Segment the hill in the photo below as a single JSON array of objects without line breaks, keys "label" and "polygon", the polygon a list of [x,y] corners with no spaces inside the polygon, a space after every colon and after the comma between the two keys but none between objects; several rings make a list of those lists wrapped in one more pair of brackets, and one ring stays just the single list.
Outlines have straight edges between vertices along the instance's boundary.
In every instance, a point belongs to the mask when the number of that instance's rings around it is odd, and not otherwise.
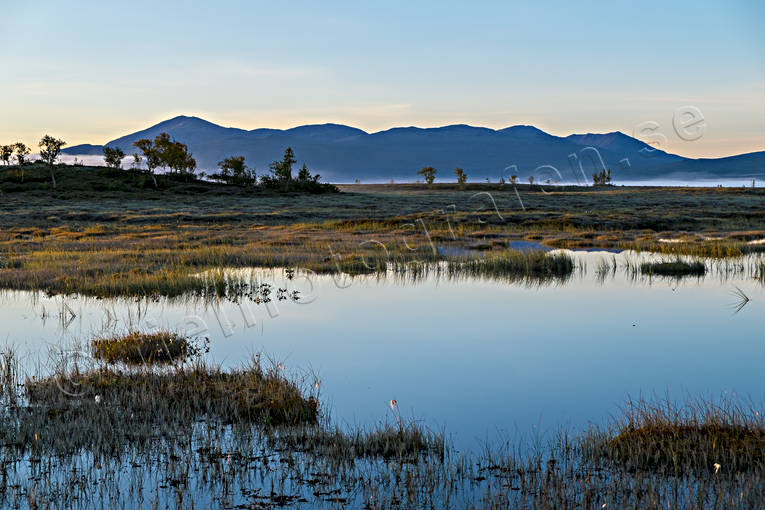
[{"label": "hill", "polygon": [[[373,133],[340,124],[305,125],[285,130],[273,129],[246,130],[220,126],[196,117],[180,116],[106,143],[110,147],[121,147],[128,155],[136,151],[132,143],[141,138],[152,138],[164,131],[189,146],[201,170],[216,169],[217,162],[228,156],[245,156],[249,165],[264,173],[270,162],[279,159],[288,145],[294,149],[299,165],[305,162],[325,179],[333,182],[413,180],[422,166],[435,166],[440,173],[436,180],[453,180],[454,167],[459,166],[465,169],[471,181],[490,179],[494,181],[515,173],[522,181],[532,174],[537,181],[590,182],[592,173],[604,166],[611,169],[614,180],[635,180],[680,177],[687,178],[726,178],[749,177],[765,170],[765,151],[725,158],[694,160],[656,150],[641,141],[620,132],[601,134],[576,134],[565,137],[551,135],[533,126],[519,125],[497,130],[466,125],[452,125],[433,128],[399,127]],[[98,155],[103,146],[81,145],[64,149],[66,155]]]}]

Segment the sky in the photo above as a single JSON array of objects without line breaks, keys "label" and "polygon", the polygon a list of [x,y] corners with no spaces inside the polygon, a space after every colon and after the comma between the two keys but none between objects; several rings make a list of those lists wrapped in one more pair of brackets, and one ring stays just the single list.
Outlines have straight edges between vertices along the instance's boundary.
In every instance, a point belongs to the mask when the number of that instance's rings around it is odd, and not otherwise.
[{"label": "sky", "polygon": [[105,142],[178,115],[195,115],[225,126],[287,128],[303,124],[333,122],[351,125],[371,132],[399,126],[429,127],[460,123],[497,128],[527,123],[554,134],[620,131],[646,139],[671,152],[691,157],[717,157],[765,149],[765,1],[635,3],[631,2],[454,2],[446,1],[367,2],[236,1],[202,2],[0,1],[0,63],[0,144],[20,140],[32,146],[47,132],[72,144]]}]

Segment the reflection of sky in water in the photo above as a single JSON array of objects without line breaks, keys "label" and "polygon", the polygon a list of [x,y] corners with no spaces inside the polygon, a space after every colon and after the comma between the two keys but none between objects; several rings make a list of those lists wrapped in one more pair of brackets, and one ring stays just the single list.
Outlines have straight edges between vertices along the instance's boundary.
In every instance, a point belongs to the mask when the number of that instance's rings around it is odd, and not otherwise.
[{"label": "reflection of sky in water", "polygon": [[[436,429],[443,428],[463,445],[473,444],[473,439],[496,439],[501,432],[529,432],[535,424],[548,431],[561,425],[584,426],[589,422],[605,423],[629,395],[718,396],[725,390],[762,401],[761,369],[765,348],[760,333],[762,287],[750,278],[722,282],[712,274],[704,280],[634,282],[622,272],[598,284],[592,268],[598,255],[586,255],[590,270],[564,285],[535,288],[492,281],[430,279],[413,285],[395,281],[356,277],[348,288],[339,288],[331,277],[313,277],[313,303],[277,302],[278,315],[270,317],[264,305],[249,304],[258,324],[247,328],[237,304],[227,303],[221,308],[234,324],[232,335],[225,336],[212,308],[203,304],[158,302],[139,305],[130,299],[121,301],[40,297],[35,301],[30,293],[6,292],[0,299],[1,339],[18,347],[30,368],[45,356],[46,344],[69,345],[74,338],[86,338],[99,332],[107,321],[106,309],[119,318],[122,329],[129,324],[179,326],[185,317],[198,316],[208,324],[212,359],[225,365],[237,364],[259,350],[280,359],[293,371],[314,370],[322,381],[323,400],[338,423],[363,424],[385,419],[389,399],[396,398],[404,414]],[[734,284],[753,299],[737,316],[731,314]],[[78,315],[64,332],[58,317],[62,300]],[[289,283],[308,297],[310,288],[300,279]],[[283,284],[281,272],[269,273],[268,280]],[[50,317],[40,319],[44,307]]]}]

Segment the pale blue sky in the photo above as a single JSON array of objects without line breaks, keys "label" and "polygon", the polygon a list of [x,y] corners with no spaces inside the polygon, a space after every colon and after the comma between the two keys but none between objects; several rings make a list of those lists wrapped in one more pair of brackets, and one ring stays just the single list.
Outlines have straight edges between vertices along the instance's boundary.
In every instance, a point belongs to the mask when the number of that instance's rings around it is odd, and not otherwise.
[{"label": "pale blue sky", "polygon": [[[268,127],[284,128],[306,123],[341,122],[372,131],[403,125],[431,126],[462,123],[498,128],[516,124],[533,124],[553,134],[620,130],[630,134],[641,121],[657,121],[671,151],[699,158],[765,149],[765,2],[638,2],[538,2],[532,5],[497,2],[467,3],[416,1],[370,4],[359,2],[199,2],[68,2],[0,2],[0,62],[4,63],[0,85],[0,144],[20,139],[32,144],[47,131],[72,143],[101,143],[179,114],[197,115],[221,124],[245,128]],[[672,130],[672,111],[687,104],[699,107],[708,123],[704,136],[695,142],[682,141]]]}]

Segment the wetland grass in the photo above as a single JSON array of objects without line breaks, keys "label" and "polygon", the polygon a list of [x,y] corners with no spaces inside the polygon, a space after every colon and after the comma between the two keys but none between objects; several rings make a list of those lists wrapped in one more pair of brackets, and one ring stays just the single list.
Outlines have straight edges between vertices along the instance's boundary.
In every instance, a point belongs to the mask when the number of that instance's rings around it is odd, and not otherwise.
[{"label": "wetland grass", "polygon": [[429,431],[414,421],[403,425],[394,425],[387,423],[382,423],[370,428],[361,428],[353,430],[343,430],[339,428],[323,427],[297,427],[280,432],[278,440],[271,444],[275,447],[288,448],[300,452],[310,452],[330,458],[350,459],[367,458],[381,458],[389,460],[416,461],[421,455],[443,457],[447,448],[444,436]]},{"label": "wetland grass", "polygon": [[686,261],[678,259],[673,261],[662,261],[644,262],[640,264],[640,272],[644,275],[653,275],[671,277],[675,277],[694,276],[701,277],[705,275],[707,271],[706,265],[701,261]]},{"label": "wetland grass", "polygon": [[479,258],[449,258],[447,264],[447,273],[452,276],[469,276],[473,277],[546,279],[566,279],[572,274],[575,268],[575,264],[571,256],[565,253],[551,254],[538,251],[524,251],[506,250],[498,254],[494,254]]},{"label": "wetland grass", "polygon": [[691,400],[680,406],[667,401],[648,401],[643,399],[628,402],[614,432],[597,446],[605,457],[628,470],[637,470],[684,477],[694,475],[706,477],[721,470],[727,473],[756,473],[762,476],[765,465],[765,421],[758,410],[752,406],[724,399],[718,403],[701,400]]},{"label": "wetland grass", "polygon": [[176,419],[191,421],[204,418],[218,419],[227,423],[250,422],[274,425],[313,423],[318,420],[318,402],[314,397],[304,396],[298,383],[285,378],[278,367],[265,368],[257,357],[244,367],[225,371],[196,360],[191,366],[178,365],[168,370],[154,370],[150,367],[136,370],[125,371],[106,366],[82,370],[76,367],[72,370],[61,371],[46,378],[29,380],[24,383],[25,395],[31,406],[50,409],[63,409],[76,404],[96,402],[98,409],[119,410],[120,416],[131,415],[131,421],[142,419],[169,422]]},{"label": "wetland grass", "polygon": [[[193,274],[229,267],[300,267],[323,273],[342,271],[355,274],[385,271],[389,263],[445,260],[432,252],[432,241],[455,248],[475,247],[475,258],[493,255],[498,247],[513,239],[535,240],[547,246],[615,248],[725,258],[765,250],[765,244],[756,244],[765,237],[765,206],[759,191],[654,189],[632,188],[603,190],[565,188],[551,196],[523,187],[524,210],[519,210],[516,192],[491,190],[498,211],[475,212],[474,194],[445,186],[426,190],[411,186],[348,187],[345,193],[308,196],[242,192],[218,186],[169,182],[161,189],[137,189],[132,173],[108,175],[113,184],[88,191],[75,169],[61,167],[61,186],[55,191],[39,187],[46,183],[45,171],[29,169],[28,184],[8,192],[0,204],[0,287],[63,294],[77,293],[94,297],[199,295],[218,292],[226,285],[223,281],[203,282]],[[444,213],[445,204],[454,204],[454,212]],[[694,215],[681,214],[684,207],[694,210]],[[102,169],[87,174],[89,181]],[[11,175],[5,184],[17,184]],[[665,238],[680,242],[660,242]]]},{"label": "wetland grass", "polygon": [[190,358],[196,358],[200,356],[205,347],[177,333],[169,331],[158,331],[150,333],[132,332],[126,334],[94,339],[92,343],[93,356],[97,359],[110,363],[120,362],[132,365],[146,365],[180,362]]},{"label": "wetland grass", "polygon": [[[614,425],[605,429],[593,428],[577,434],[562,433],[528,443],[520,439],[474,452],[458,453],[442,437],[413,422],[382,423],[368,429],[331,427],[327,416],[318,418],[316,397],[300,393],[300,384],[286,380],[279,368],[265,369],[256,363],[233,374],[198,366],[170,372],[70,371],[24,382],[24,405],[8,405],[0,417],[0,504],[25,508],[166,507],[224,508],[359,508],[530,509],[593,508],[702,510],[708,508],[755,508],[765,498],[763,421],[755,406],[697,401],[682,405],[646,401],[630,402]],[[252,413],[253,395],[272,395],[296,409],[288,420],[263,420],[262,410]],[[61,388],[77,388],[77,394],[64,393]],[[264,392],[264,384],[278,387]]]}]

